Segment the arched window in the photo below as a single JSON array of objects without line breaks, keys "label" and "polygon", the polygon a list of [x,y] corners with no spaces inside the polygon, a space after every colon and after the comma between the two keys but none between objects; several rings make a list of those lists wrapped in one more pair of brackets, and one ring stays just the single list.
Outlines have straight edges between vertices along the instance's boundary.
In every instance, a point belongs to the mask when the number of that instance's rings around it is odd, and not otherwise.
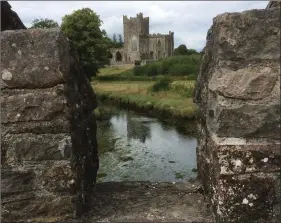
[{"label": "arched window", "polygon": [[137,47],[138,49],[137,44],[137,37],[135,36],[133,36],[131,40],[131,50],[133,51],[137,51]]},{"label": "arched window", "polygon": [[161,42],[162,41],[158,40],[157,45],[158,48],[161,48]]},{"label": "arched window", "polygon": [[145,53],[142,53],[141,56],[141,60],[145,60],[146,58],[146,57]]},{"label": "arched window", "polygon": [[150,53],[150,59],[154,59],[154,52],[152,50]]},{"label": "arched window", "polygon": [[116,53],[116,61],[122,61],[122,56],[120,52],[118,50]]},{"label": "arched window", "polygon": [[109,51],[108,56],[108,58],[111,59],[113,58],[113,56]]}]

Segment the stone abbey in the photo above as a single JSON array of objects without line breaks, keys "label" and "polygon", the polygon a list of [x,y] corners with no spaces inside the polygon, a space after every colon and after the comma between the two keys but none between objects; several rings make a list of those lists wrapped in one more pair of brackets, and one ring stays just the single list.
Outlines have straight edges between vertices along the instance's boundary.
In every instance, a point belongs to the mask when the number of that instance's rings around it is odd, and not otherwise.
[{"label": "stone abbey", "polygon": [[174,43],[174,33],[169,30],[169,34],[149,34],[149,17],[143,17],[143,13],[139,13],[135,18],[123,16],[124,42],[124,48],[114,48],[110,50],[110,65],[119,64],[130,64],[136,61],[153,60],[157,60],[161,58],[165,58],[173,55]]}]

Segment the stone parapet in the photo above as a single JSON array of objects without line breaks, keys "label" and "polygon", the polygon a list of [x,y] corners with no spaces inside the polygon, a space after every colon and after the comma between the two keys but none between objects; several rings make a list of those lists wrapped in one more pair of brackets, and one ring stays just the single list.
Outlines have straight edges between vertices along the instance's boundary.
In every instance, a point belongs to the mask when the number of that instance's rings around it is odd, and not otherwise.
[{"label": "stone parapet", "polygon": [[27,30],[5,31],[1,33],[1,116],[1,180],[2,196],[1,203],[2,209],[1,222],[56,221],[82,215],[87,208],[91,191],[94,185],[99,164],[97,150],[95,117],[92,112],[97,106],[96,97],[88,80],[78,66],[77,59],[74,52],[71,48],[67,39],[59,29],[29,29]]},{"label": "stone parapet", "polygon": [[239,223],[264,222],[277,222],[280,218],[280,168],[281,164],[280,141],[280,8],[276,7],[269,10],[252,10],[239,13],[225,13],[214,18],[212,26],[208,32],[206,45],[196,87],[194,101],[199,105],[200,115],[198,122],[200,137],[197,152],[198,171],[206,192],[212,203],[212,209],[217,222],[235,222]]}]

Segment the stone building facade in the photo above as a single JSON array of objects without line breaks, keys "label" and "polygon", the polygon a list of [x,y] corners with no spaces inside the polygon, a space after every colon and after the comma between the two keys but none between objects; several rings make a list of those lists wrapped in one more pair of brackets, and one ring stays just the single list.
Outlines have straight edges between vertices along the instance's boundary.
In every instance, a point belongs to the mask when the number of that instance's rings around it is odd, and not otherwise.
[{"label": "stone building facade", "polygon": [[124,42],[124,48],[115,48],[110,50],[110,59],[111,65],[118,64],[130,64],[136,61],[157,60],[161,58],[165,58],[173,55],[174,43],[174,33],[169,30],[169,34],[149,34],[149,17],[143,17],[143,13],[139,13],[135,18],[123,16]]}]

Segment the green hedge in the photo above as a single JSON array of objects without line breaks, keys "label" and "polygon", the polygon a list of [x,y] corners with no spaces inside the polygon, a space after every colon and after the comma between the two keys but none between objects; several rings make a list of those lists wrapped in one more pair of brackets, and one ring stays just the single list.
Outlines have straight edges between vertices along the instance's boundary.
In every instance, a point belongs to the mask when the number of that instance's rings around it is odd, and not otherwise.
[{"label": "green hedge", "polygon": [[159,60],[159,61],[142,66],[137,66],[133,68],[133,75],[136,76],[155,76],[159,75],[180,76],[184,76],[195,75],[198,73],[200,65],[201,60],[201,56],[196,54],[192,55],[182,56],[175,56]]}]

